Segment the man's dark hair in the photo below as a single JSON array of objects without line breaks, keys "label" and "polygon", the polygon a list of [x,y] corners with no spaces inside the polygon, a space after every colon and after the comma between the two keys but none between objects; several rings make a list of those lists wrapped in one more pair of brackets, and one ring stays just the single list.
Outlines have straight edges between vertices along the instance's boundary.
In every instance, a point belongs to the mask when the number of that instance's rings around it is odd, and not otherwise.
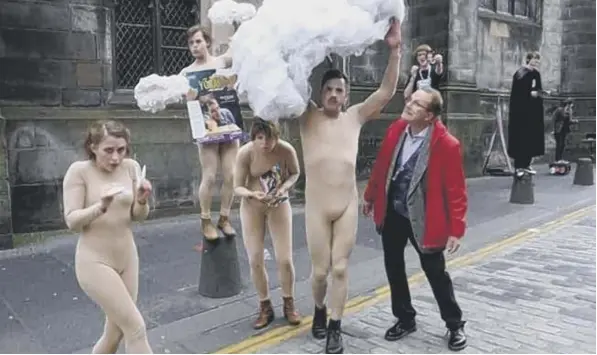
[{"label": "man's dark hair", "polygon": [[187,30],[187,40],[190,41],[191,39],[196,33],[201,32],[202,36],[206,43],[208,48],[211,48],[212,38],[210,31],[205,27],[198,24],[191,27]]},{"label": "man's dark hair", "polygon": [[328,81],[334,79],[344,79],[345,82],[348,83],[348,79],[346,75],[341,71],[337,69],[329,69],[324,73],[322,78],[321,81],[321,88],[323,88]]}]

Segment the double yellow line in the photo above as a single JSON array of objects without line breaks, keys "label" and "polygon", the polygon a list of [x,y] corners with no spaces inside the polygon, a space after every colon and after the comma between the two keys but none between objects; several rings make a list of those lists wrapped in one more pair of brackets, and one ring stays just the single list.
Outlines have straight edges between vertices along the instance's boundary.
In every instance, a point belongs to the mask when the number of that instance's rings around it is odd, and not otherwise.
[{"label": "double yellow line", "polygon": [[[593,205],[578,210],[562,217],[542,225],[537,228],[532,228],[492,244],[483,248],[448,261],[447,265],[453,268],[458,268],[473,264],[482,260],[489,256],[494,255],[505,249],[530,239],[540,234],[552,231],[572,221],[585,217],[594,212],[595,206]],[[213,354],[254,353],[266,347],[271,347],[296,336],[310,329],[312,322],[312,316],[306,316],[299,326],[281,326],[255,336],[250,337],[238,343],[222,348]],[[372,295],[355,297],[348,301],[345,308],[345,314],[355,313],[367,307],[385,300],[389,295],[389,286],[384,286],[375,290]],[[423,272],[419,272],[410,277],[408,281],[412,285],[423,281],[425,277]]]}]

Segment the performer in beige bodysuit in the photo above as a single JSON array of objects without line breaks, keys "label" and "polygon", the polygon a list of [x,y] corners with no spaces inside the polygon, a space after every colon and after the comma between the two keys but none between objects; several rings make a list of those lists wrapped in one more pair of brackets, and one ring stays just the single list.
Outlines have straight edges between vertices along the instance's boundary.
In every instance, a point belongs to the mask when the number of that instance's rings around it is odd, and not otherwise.
[{"label": "performer in beige bodysuit", "polygon": [[274,313],[269,296],[268,279],[264,264],[264,241],[266,229],[266,223],[272,238],[281,284],[283,300],[283,314],[290,324],[298,325],[301,319],[294,305],[294,268],[292,258],[292,212],[288,197],[288,191],[296,182],[300,174],[300,170],[296,152],[292,145],[279,138],[279,130],[277,124],[257,119],[251,129],[251,141],[240,148],[236,163],[234,184],[236,195],[241,197],[240,215],[245,248],[249,257],[252,278],[260,300],[260,312],[254,324],[255,329],[264,328],[274,320]]},{"label": "performer in beige bodysuit", "polygon": [[145,322],[136,305],[138,290],[139,263],[137,250],[131,229],[132,221],[142,221],[148,216],[149,208],[147,201],[151,190],[151,184],[146,180],[139,181],[141,174],[141,169],[136,161],[126,158],[129,152],[130,142],[130,133],[122,124],[112,121],[101,121],[93,124],[88,131],[85,147],[88,156],[87,160],[74,162],[66,172],[63,183],[63,201],[65,222],[69,229],[82,233],[77,244],[75,258],[75,269],[78,282],[83,291],[102,308],[106,316],[104,333],[93,348],[93,353],[115,353],[123,336],[127,353],[152,353],[147,339]]},{"label": "performer in beige bodysuit", "polygon": [[[340,326],[347,295],[347,274],[348,260],[356,240],[359,200],[357,190],[355,171],[359,136],[362,125],[369,120],[379,116],[382,110],[394,95],[398,81],[400,58],[400,23],[394,22],[386,36],[386,41],[391,50],[387,67],[380,88],[373,93],[363,102],[352,106],[342,113],[343,105],[348,101],[348,81],[343,73],[335,69],[330,70],[323,75],[321,93],[322,107],[318,109],[313,102],[300,119],[300,128],[305,168],[306,182],[305,194],[306,200],[305,212],[307,241],[312,261],[312,288],[315,307],[312,328],[313,337],[320,339],[326,338],[326,353],[342,353],[343,349]],[[332,286],[330,295],[331,317],[326,332],[326,307],[324,302],[327,286],[327,278],[330,271],[332,276]]]},{"label": "performer in beige bodysuit", "polygon": [[[233,200],[233,186],[234,166],[240,142],[236,140],[228,143],[210,144],[199,145],[199,155],[202,171],[198,194],[201,212],[202,232],[206,239],[213,240],[218,238],[217,228],[212,224],[211,213],[212,196],[215,186],[218,166],[221,165],[223,181],[220,193],[221,201],[220,216],[216,226],[227,236],[235,236],[236,232],[229,221],[230,210]],[[231,66],[231,57],[227,54],[217,57],[211,55],[209,51],[212,40],[211,36],[207,30],[197,25],[190,28],[187,32],[189,49],[195,60],[191,65],[183,69],[180,74],[184,75],[189,72],[226,68]],[[190,92],[187,96],[187,101],[196,99],[197,93]]]}]

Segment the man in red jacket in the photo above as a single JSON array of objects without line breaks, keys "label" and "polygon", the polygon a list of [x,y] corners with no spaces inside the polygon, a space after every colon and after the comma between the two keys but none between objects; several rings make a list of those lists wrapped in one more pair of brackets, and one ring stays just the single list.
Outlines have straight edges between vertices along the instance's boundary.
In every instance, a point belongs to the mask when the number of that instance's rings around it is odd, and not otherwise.
[{"label": "man in red jacket", "polygon": [[377,156],[364,196],[363,214],[373,217],[378,231],[382,236],[386,272],[389,281],[393,314],[399,321],[384,334],[387,341],[396,341],[416,330],[415,316],[416,312],[412,305],[405,268],[404,252],[407,241],[411,242],[420,257],[422,267],[430,284],[449,333],[448,347],[452,350],[463,350],[467,344],[461,310],[455,298],[451,279],[446,270],[446,263],[443,252],[454,253],[459,247],[459,242],[465,231],[465,217],[467,209],[467,195],[459,141],[449,133],[439,118],[443,104],[440,92],[430,88],[422,88],[413,93],[406,105],[401,117],[390,125]]}]

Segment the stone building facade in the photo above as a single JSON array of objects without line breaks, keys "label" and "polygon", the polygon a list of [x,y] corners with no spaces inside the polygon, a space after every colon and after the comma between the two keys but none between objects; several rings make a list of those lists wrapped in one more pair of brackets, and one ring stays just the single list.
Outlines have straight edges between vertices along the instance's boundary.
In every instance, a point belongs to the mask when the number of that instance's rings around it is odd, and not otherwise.
[{"label": "stone building facade", "polygon": [[[82,157],[83,132],[91,119],[108,118],[123,120],[132,130],[136,158],[148,166],[148,176],[155,185],[154,216],[195,210],[195,194],[201,174],[185,111],[179,106],[157,114],[145,114],[135,107],[131,90],[140,77],[153,73],[174,74],[190,62],[186,51],[185,28],[199,21],[207,25],[206,14],[212,0],[0,0],[0,156],[0,249],[12,247],[12,234],[62,228],[61,184],[64,173],[71,162]],[[406,0],[407,15],[403,25],[404,52],[399,93],[377,121],[363,127],[356,175],[361,179],[367,177],[379,143],[387,126],[403,107],[401,92],[414,59],[409,52],[418,44],[427,43],[444,55],[447,71],[441,86],[446,101],[444,118],[450,130],[462,141],[465,166],[468,176],[479,176],[498,107],[506,114],[509,88],[512,75],[521,64],[526,51],[539,50],[543,56],[541,69],[545,88],[558,92],[545,106],[554,105],[560,97],[575,97],[580,129],[571,136],[571,148],[578,150],[580,133],[595,130],[595,0],[436,0],[422,1]],[[354,103],[372,92],[380,82],[385,66],[387,53],[383,44],[375,44],[362,56],[334,63],[347,71],[351,79],[351,99]],[[216,52],[225,48],[230,28],[212,27]],[[284,122],[282,132],[301,152],[296,122]],[[245,116],[249,121],[251,114],[247,109]],[[547,134],[548,147],[553,145]]]}]

